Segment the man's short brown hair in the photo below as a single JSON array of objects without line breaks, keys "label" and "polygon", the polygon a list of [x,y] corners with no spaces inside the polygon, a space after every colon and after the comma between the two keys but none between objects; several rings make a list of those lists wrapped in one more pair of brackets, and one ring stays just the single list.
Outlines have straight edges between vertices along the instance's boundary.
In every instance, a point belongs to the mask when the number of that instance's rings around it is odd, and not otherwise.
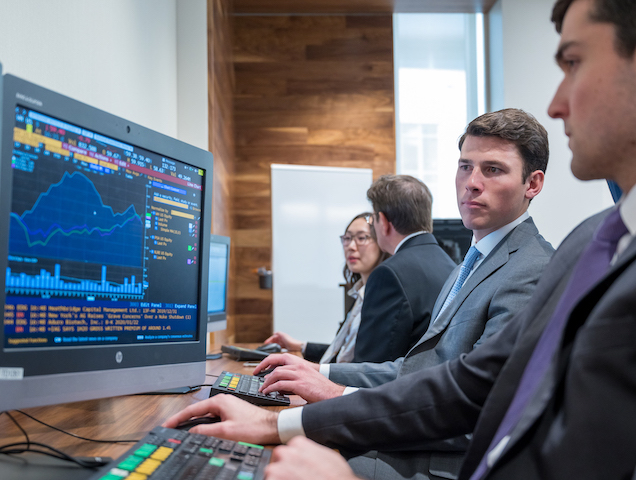
[{"label": "man's short brown hair", "polygon": [[382,212],[398,233],[402,235],[407,235],[423,230],[432,232],[432,195],[424,183],[414,177],[406,175],[384,175],[375,181],[367,192],[367,197],[371,201],[375,215]]},{"label": "man's short brown hair", "polygon": [[[590,13],[590,20],[597,22],[613,24],[615,29],[615,50],[617,54],[625,58],[631,58],[636,50],[636,2],[633,0],[593,0],[593,7]],[[568,9],[575,0],[557,0],[554,5],[551,19],[558,33],[561,33],[564,18]]]},{"label": "man's short brown hair", "polygon": [[482,115],[471,121],[459,141],[459,147],[460,151],[467,136],[482,137],[498,137],[515,145],[523,161],[523,175],[522,182],[526,181],[532,172],[537,170],[546,171],[549,155],[548,134],[544,127],[530,114],[522,110],[510,108]]}]

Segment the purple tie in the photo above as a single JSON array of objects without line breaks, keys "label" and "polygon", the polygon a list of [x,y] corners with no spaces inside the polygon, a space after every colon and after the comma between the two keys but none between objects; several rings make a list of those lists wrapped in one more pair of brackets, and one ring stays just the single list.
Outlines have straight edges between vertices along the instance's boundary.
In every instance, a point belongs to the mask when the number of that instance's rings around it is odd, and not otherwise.
[{"label": "purple tie", "polygon": [[514,397],[485,455],[471,477],[471,480],[481,479],[498,458],[505,447],[510,433],[519,421],[525,408],[547,371],[558,345],[567,320],[572,309],[588,290],[601,279],[608,269],[620,238],[628,232],[619,214],[619,210],[615,209],[605,219],[596,231],[591,241],[577,262],[568,284],[549,322],[546,326],[525,369]]}]

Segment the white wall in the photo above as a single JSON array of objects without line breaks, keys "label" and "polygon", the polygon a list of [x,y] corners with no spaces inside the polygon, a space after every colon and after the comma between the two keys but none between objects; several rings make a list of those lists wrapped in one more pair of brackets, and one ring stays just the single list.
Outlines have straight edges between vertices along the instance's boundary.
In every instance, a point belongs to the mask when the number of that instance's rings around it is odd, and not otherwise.
[{"label": "white wall", "polygon": [[567,146],[568,141],[563,132],[563,121],[550,119],[546,112],[562,75],[554,60],[554,54],[558,45],[559,37],[550,21],[551,11],[554,0],[498,0],[489,15],[491,110],[509,107],[521,108],[533,114],[548,131],[551,153],[543,192],[531,203],[530,212],[542,234],[556,247],[562,240],[581,220],[611,205],[612,199],[605,181],[582,182],[576,179],[569,169],[571,154]]},{"label": "white wall", "polygon": [[345,262],[339,237],[353,217],[371,209],[365,193],[372,183],[372,169],[307,166],[272,164],[271,169],[273,308],[274,331],[282,331],[304,341],[331,343],[344,316],[344,290],[337,285],[345,282],[342,273]]},{"label": "white wall", "polygon": [[208,123],[208,68],[207,5],[206,0],[181,0],[176,2],[177,10],[177,137],[186,142],[206,150],[210,147],[208,141],[209,134]]},{"label": "white wall", "polygon": [[[0,5],[0,60],[6,73],[13,74],[168,135],[175,137],[180,133],[194,130],[178,126],[179,83],[187,81],[190,85],[181,85],[190,97],[199,98],[203,106],[180,116],[202,127],[195,130],[196,134],[179,138],[207,149],[207,55],[206,0],[179,1],[179,22],[177,22],[177,0],[1,0]],[[189,50],[194,57],[182,62],[177,61]],[[186,72],[180,74],[179,66]]]}]

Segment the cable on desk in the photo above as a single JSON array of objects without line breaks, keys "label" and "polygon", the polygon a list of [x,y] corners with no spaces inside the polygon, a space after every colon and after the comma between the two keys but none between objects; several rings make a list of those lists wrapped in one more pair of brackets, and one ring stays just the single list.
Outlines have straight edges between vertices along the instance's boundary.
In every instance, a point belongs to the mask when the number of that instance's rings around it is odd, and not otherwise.
[{"label": "cable on desk", "polygon": [[[103,466],[109,463],[110,460],[98,460],[97,457],[92,460],[73,457],[51,446],[37,442],[30,442],[19,442],[0,446],[0,454],[18,454],[28,452],[36,453],[49,456],[74,463],[84,468],[93,468]],[[40,447],[43,449],[37,448],[33,447]]]},{"label": "cable on desk", "polygon": [[[18,454],[28,452],[37,453],[72,462],[84,468],[91,468],[98,467],[108,464],[109,460],[96,458],[92,459],[86,459],[76,458],[69,455],[48,445],[37,442],[32,442],[24,429],[9,412],[5,411],[0,413],[0,415],[6,414],[24,435],[26,442],[19,442],[0,446],[0,454]],[[63,433],[67,433],[43,423],[27,414],[19,412],[45,425],[60,431]]]},{"label": "cable on desk", "polygon": [[[81,440],[93,442],[98,443],[135,443],[140,440],[109,440],[93,439],[81,436],[77,434],[63,430],[59,428],[42,421],[27,413],[21,410],[14,410],[18,412],[34,421],[59,432]],[[5,412],[23,432],[27,439],[28,440],[26,433],[13,418],[8,412]]]},{"label": "cable on desk", "polygon": [[5,411],[6,412],[0,412],[0,415],[5,414],[6,414],[22,433],[24,436],[26,440],[27,445],[30,444],[30,440],[28,434],[9,412]]}]

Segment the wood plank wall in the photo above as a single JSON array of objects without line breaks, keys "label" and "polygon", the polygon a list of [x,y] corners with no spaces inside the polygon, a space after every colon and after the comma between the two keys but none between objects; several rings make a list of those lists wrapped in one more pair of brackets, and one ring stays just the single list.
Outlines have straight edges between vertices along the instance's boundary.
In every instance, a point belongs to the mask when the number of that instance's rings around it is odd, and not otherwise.
[{"label": "wood plank wall", "polygon": [[[209,147],[214,156],[213,183],[212,234],[231,236],[232,226],[231,202],[232,198],[232,179],[234,171],[234,142],[233,101],[234,77],[232,59],[232,45],[229,0],[207,0],[208,22],[208,50],[209,54],[208,69],[208,99],[210,132],[209,137]],[[219,344],[232,340],[226,335],[234,331],[232,308],[235,302],[229,297],[228,331],[211,334],[210,343],[210,350],[215,351],[221,348]],[[230,277],[230,285],[234,283],[233,275],[236,270],[233,252],[231,252]]]},{"label": "wood plank wall", "polygon": [[235,80],[234,111],[236,153],[232,197],[232,238],[236,272],[233,286],[235,342],[261,342],[272,333],[272,290],[260,290],[255,269],[261,266],[271,268],[271,212],[270,167],[271,163],[369,168],[373,169],[374,177],[395,172],[395,153],[393,51],[392,15],[342,15],[334,16],[233,16],[233,55]]}]

